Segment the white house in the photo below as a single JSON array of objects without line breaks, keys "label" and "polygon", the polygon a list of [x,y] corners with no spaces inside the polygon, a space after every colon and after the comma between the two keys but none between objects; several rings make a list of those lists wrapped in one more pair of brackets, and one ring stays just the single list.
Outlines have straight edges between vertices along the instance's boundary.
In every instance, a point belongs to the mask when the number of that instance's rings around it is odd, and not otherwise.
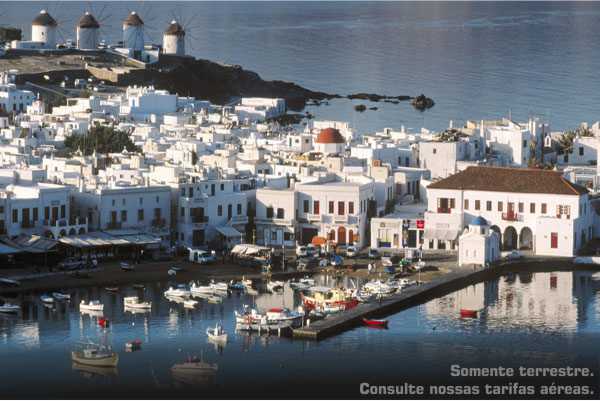
[{"label": "white house", "polygon": [[459,238],[459,247],[458,258],[459,266],[471,265],[482,266],[486,266],[486,264],[494,262],[500,258],[500,243],[499,234],[494,231],[490,230],[488,223],[484,218],[478,216],[470,222],[469,226]]},{"label": "white house", "polygon": [[314,142],[314,146],[316,151],[324,154],[342,154],[345,149],[345,139],[336,128],[325,128],[319,132]]},{"label": "white house", "polygon": [[35,95],[31,91],[18,89],[17,88],[14,82],[14,71],[4,72],[0,73],[0,113],[5,112],[23,112],[27,110],[27,107],[31,105],[35,99]]},{"label": "white house", "polygon": [[503,249],[531,249],[536,255],[573,256],[593,235],[593,221],[588,194],[586,189],[565,179],[560,172],[545,170],[475,166],[467,169],[442,180],[432,183],[427,187],[428,211],[425,215],[426,230],[424,247],[432,249],[455,249],[458,236],[467,225],[478,216],[485,218],[490,224],[492,229],[501,235]]}]

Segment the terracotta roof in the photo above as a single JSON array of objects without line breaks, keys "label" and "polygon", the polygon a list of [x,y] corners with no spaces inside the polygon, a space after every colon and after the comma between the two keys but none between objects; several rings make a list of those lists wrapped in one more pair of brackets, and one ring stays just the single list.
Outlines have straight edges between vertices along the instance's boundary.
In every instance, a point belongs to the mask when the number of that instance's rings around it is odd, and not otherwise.
[{"label": "terracotta roof", "polygon": [[182,36],[185,35],[185,31],[183,27],[177,22],[174,19],[169,25],[165,31],[164,33],[170,35]]},{"label": "terracotta roof", "polygon": [[130,26],[140,26],[144,24],[144,23],[137,13],[134,11],[132,11],[125,20],[124,19],[123,25]]},{"label": "terracotta roof", "polygon": [[572,183],[563,177],[561,173],[556,171],[535,169],[491,167],[485,166],[472,166],[458,173],[429,185],[427,189],[452,189],[523,193],[536,193],[562,195],[579,195],[588,193],[587,189],[579,185]]},{"label": "terracotta roof", "polygon": [[316,139],[316,143],[328,144],[337,143],[346,143],[344,138],[337,129],[331,128],[326,128],[321,130]]},{"label": "terracotta roof", "polygon": [[86,12],[80,19],[78,23],[78,27],[81,28],[98,28],[100,27],[98,22],[94,17],[93,15],[88,12]]},{"label": "terracotta roof", "polygon": [[41,26],[57,26],[57,23],[55,19],[51,16],[45,10],[41,10],[40,12],[32,22],[32,25]]}]

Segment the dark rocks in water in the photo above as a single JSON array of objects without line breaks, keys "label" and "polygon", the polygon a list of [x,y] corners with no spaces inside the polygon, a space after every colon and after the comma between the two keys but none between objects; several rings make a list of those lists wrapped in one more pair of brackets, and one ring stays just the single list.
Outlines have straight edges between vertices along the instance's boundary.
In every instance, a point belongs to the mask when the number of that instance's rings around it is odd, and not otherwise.
[{"label": "dark rocks in water", "polygon": [[374,107],[370,107],[369,110],[378,110],[378,107],[372,106]]},{"label": "dark rocks in water", "polygon": [[432,98],[427,97],[423,94],[422,94],[412,99],[411,104],[417,109],[421,111],[423,111],[430,108],[434,106],[434,102]]},{"label": "dark rocks in water", "polygon": [[361,104],[357,105],[354,106],[355,111],[359,112],[363,112],[368,108],[365,105]]},{"label": "dark rocks in water", "polygon": [[388,99],[384,100],[384,102],[393,104],[397,104],[401,103],[397,100],[386,100]]},{"label": "dark rocks in water", "polygon": [[373,102],[386,101],[396,101],[396,102],[404,100],[409,100],[412,98],[409,96],[390,96],[374,94],[364,93],[358,93],[352,94],[347,96],[348,99],[353,99],[368,100]]}]

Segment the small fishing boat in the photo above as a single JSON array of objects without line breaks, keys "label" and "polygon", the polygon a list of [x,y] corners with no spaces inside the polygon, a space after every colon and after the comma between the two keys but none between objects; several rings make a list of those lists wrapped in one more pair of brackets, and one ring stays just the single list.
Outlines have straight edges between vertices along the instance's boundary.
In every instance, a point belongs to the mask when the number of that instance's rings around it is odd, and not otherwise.
[{"label": "small fishing boat", "polygon": [[21,284],[19,281],[11,279],[5,278],[0,278],[0,284],[2,284],[10,286],[20,286]]},{"label": "small fishing boat", "polygon": [[229,291],[229,287],[228,283],[222,282],[214,282],[214,280],[212,280],[210,284],[210,285],[216,293],[217,292],[225,292],[225,293]]},{"label": "small fishing boat", "polygon": [[141,349],[142,343],[142,341],[138,339],[137,339],[130,341],[125,344],[125,348],[126,352],[133,352]]},{"label": "small fishing boat", "polygon": [[0,305],[0,313],[18,313],[21,309],[21,307],[20,306],[8,303],[4,303],[3,305]]},{"label": "small fishing boat", "polygon": [[212,295],[207,298],[207,302],[213,304],[219,304],[223,302],[223,298],[219,296]]},{"label": "small fishing boat", "polygon": [[290,323],[294,326],[299,326],[303,318],[303,314],[296,311],[293,311],[286,308],[272,308],[267,310],[266,314],[267,324]]},{"label": "small fishing boat", "polygon": [[125,262],[120,262],[120,266],[121,270],[126,271],[134,271],[135,269],[135,265]]},{"label": "small fishing boat", "polygon": [[116,367],[119,359],[118,354],[112,351],[110,347],[93,344],[85,344],[83,349],[71,352],[73,362],[85,365],[100,367]]},{"label": "small fishing boat", "polygon": [[198,301],[190,299],[183,301],[183,304],[184,308],[190,309],[194,309],[198,303]]},{"label": "small fishing boat", "polygon": [[267,290],[272,293],[277,292],[283,291],[284,285],[285,284],[281,281],[269,281],[267,284]]},{"label": "small fishing boat", "polygon": [[208,338],[214,342],[225,343],[227,342],[227,334],[219,323],[213,328],[208,328],[206,331]]},{"label": "small fishing boat", "polygon": [[477,318],[478,312],[477,310],[467,309],[460,309],[460,317],[463,318]]},{"label": "small fishing boat", "polygon": [[189,297],[191,293],[187,288],[185,285],[179,285],[177,288],[169,287],[170,288],[163,293],[167,297]]},{"label": "small fishing boat", "polygon": [[186,362],[173,365],[171,368],[171,372],[174,379],[183,383],[194,385],[211,383],[215,377],[219,366],[215,364],[210,364],[203,361],[199,358],[195,357],[193,358],[189,358]]},{"label": "small fishing boat", "polygon": [[52,295],[53,298],[58,301],[66,301],[70,300],[71,297],[70,294],[68,294],[57,292],[53,292]]},{"label": "small fishing boat", "polygon": [[211,285],[203,286],[195,284],[197,283],[193,283],[190,287],[190,292],[195,295],[208,295],[213,293],[213,289]]},{"label": "small fishing boat", "polygon": [[83,299],[80,303],[80,312],[95,311],[103,311],[104,307],[104,305],[97,300],[92,300],[86,303]]},{"label": "small fishing boat", "polygon": [[138,297],[136,296],[130,296],[124,298],[124,309],[142,309],[146,310],[151,309],[152,305],[151,302],[148,302],[140,301]]},{"label": "small fishing boat", "polygon": [[170,276],[174,276],[178,273],[175,270],[171,269],[170,268],[167,272],[168,275]]},{"label": "small fishing boat", "polygon": [[363,318],[362,320],[365,325],[369,327],[382,328],[387,328],[388,326],[388,321],[386,320],[371,319]]},{"label": "small fishing boat", "polygon": [[246,288],[245,284],[240,281],[236,282],[235,283],[232,279],[229,285],[229,288],[232,290],[242,291],[246,289]]},{"label": "small fishing boat", "polygon": [[40,296],[40,300],[44,303],[50,304],[54,303],[54,299],[53,297],[46,294],[44,294]]}]

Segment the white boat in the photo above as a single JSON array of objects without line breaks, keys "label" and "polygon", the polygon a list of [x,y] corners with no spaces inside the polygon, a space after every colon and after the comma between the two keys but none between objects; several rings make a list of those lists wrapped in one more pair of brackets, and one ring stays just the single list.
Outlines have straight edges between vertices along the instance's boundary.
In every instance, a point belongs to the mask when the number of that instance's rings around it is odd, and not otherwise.
[{"label": "white boat", "polygon": [[267,283],[267,287],[268,291],[272,292],[276,292],[284,290],[283,289],[284,283],[281,281],[270,281]]},{"label": "white boat", "polygon": [[44,303],[49,303],[47,304],[54,303],[54,298],[48,295],[45,294],[40,296],[40,300]]},{"label": "white boat", "polygon": [[21,284],[19,281],[11,279],[5,278],[0,278],[0,283],[3,284],[11,286],[20,286]]},{"label": "white boat", "polygon": [[198,303],[198,301],[190,299],[183,301],[183,306],[186,308],[190,309],[194,309],[195,307]]},{"label": "white boat", "polygon": [[259,324],[257,323],[266,324],[267,322],[266,315],[260,313],[254,308],[251,309],[245,304],[241,312],[235,311],[234,310],[234,314],[236,319],[236,324]]},{"label": "white boat", "polygon": [[267,324],[288,323],[288,322],[293,325],[300,324],[303,317],[303,315],[296,311],[292,311],[286,308],[270,308],[266,313]]},{"label": "white boat", "polygon": [[80,303],[80,312],[85,312],[90,311],[94,312],[103,311],[104,307],[104,305],[97,300],[90,300],[87,304],[83,299]]},{"label": "white boat", "polygon": [[209,340],[216,342],[222,343],[226,343],[227,341],[227,333],[225,332],[220,324],[218,324],[213,328],[208,328],[206,331]]},{"label": "white boat", "polygon": [[210,284],[210,285],[216,293],[217,292],[228,292],[229,288],[229,287],[228,283],[222,282],[215,283],[213,279]]},{"label": "white boat", "polygon": [[125,271],[131,271],[135,270],[135,266],[126,262],[120,262],[120,268]]},{"label": "white boat", "polygon": [[245,286],[246,289],[251,288],[252,288],[252,280],[248,279],[245,279],[245,277],[242,277],[241,283]]},{"label": "white boat", "polygon": [[73,362],[85,365],[100,367],[116,367],[119,359],[117,353],[113,352],[110,348],[93,344],[85,344],[83,349],[71,352]]},{"label": "white boat", "polygon": [[393,294],[398,289],[391,285],[390,285],[379,280],[374,280],[365,284],[362,288],[362,290],[368,293],[378,296],[385,296]]},{"label": "white boat", "polygon": [[0,313],[18,313],[21,309],[21,307],[20,306],[8,303],[4,303],[3,305],[0,305]]},{"label": "white boat", "polygon": [[190,292],[193,294],[208,295],[213,293],[213,289],[211,285],[203,286],[195,284],[197,283],[193,283],[190,287]]},{"label": "white boat", "polygon": [[181,285],[176,288],[170,287],[168,287],[170,288],[163,293],[167,297],[189,297],[191,294],[190,290],[188,290],[186,286],[182,285]]},{"label": "white boat", "polygon": [[136,296],[130,296],[128,297],[124,297],[124,308],[126,309],[130,308],[131,309],[144,309],[146,310],[151,309],[152,305],[151,302],[148,302],[140,301],[138,297]]},{"label": "white boat", "polygon": [[63,301],[70,300],[70,294],[68,294],[57,292],[53,292],[52,295],[53,298],[58,301]]},{"label": "white boat", "polygon": [[223,302],[223,298],[219,296],[216,296],[212,295],[207,298],[208,303],[217,304],[218,304]]},{"label": "white boat", "polygon": [[178,273],[175,270],[171,269],[170,268],[167,272],[169,276],[174,276]]}]

